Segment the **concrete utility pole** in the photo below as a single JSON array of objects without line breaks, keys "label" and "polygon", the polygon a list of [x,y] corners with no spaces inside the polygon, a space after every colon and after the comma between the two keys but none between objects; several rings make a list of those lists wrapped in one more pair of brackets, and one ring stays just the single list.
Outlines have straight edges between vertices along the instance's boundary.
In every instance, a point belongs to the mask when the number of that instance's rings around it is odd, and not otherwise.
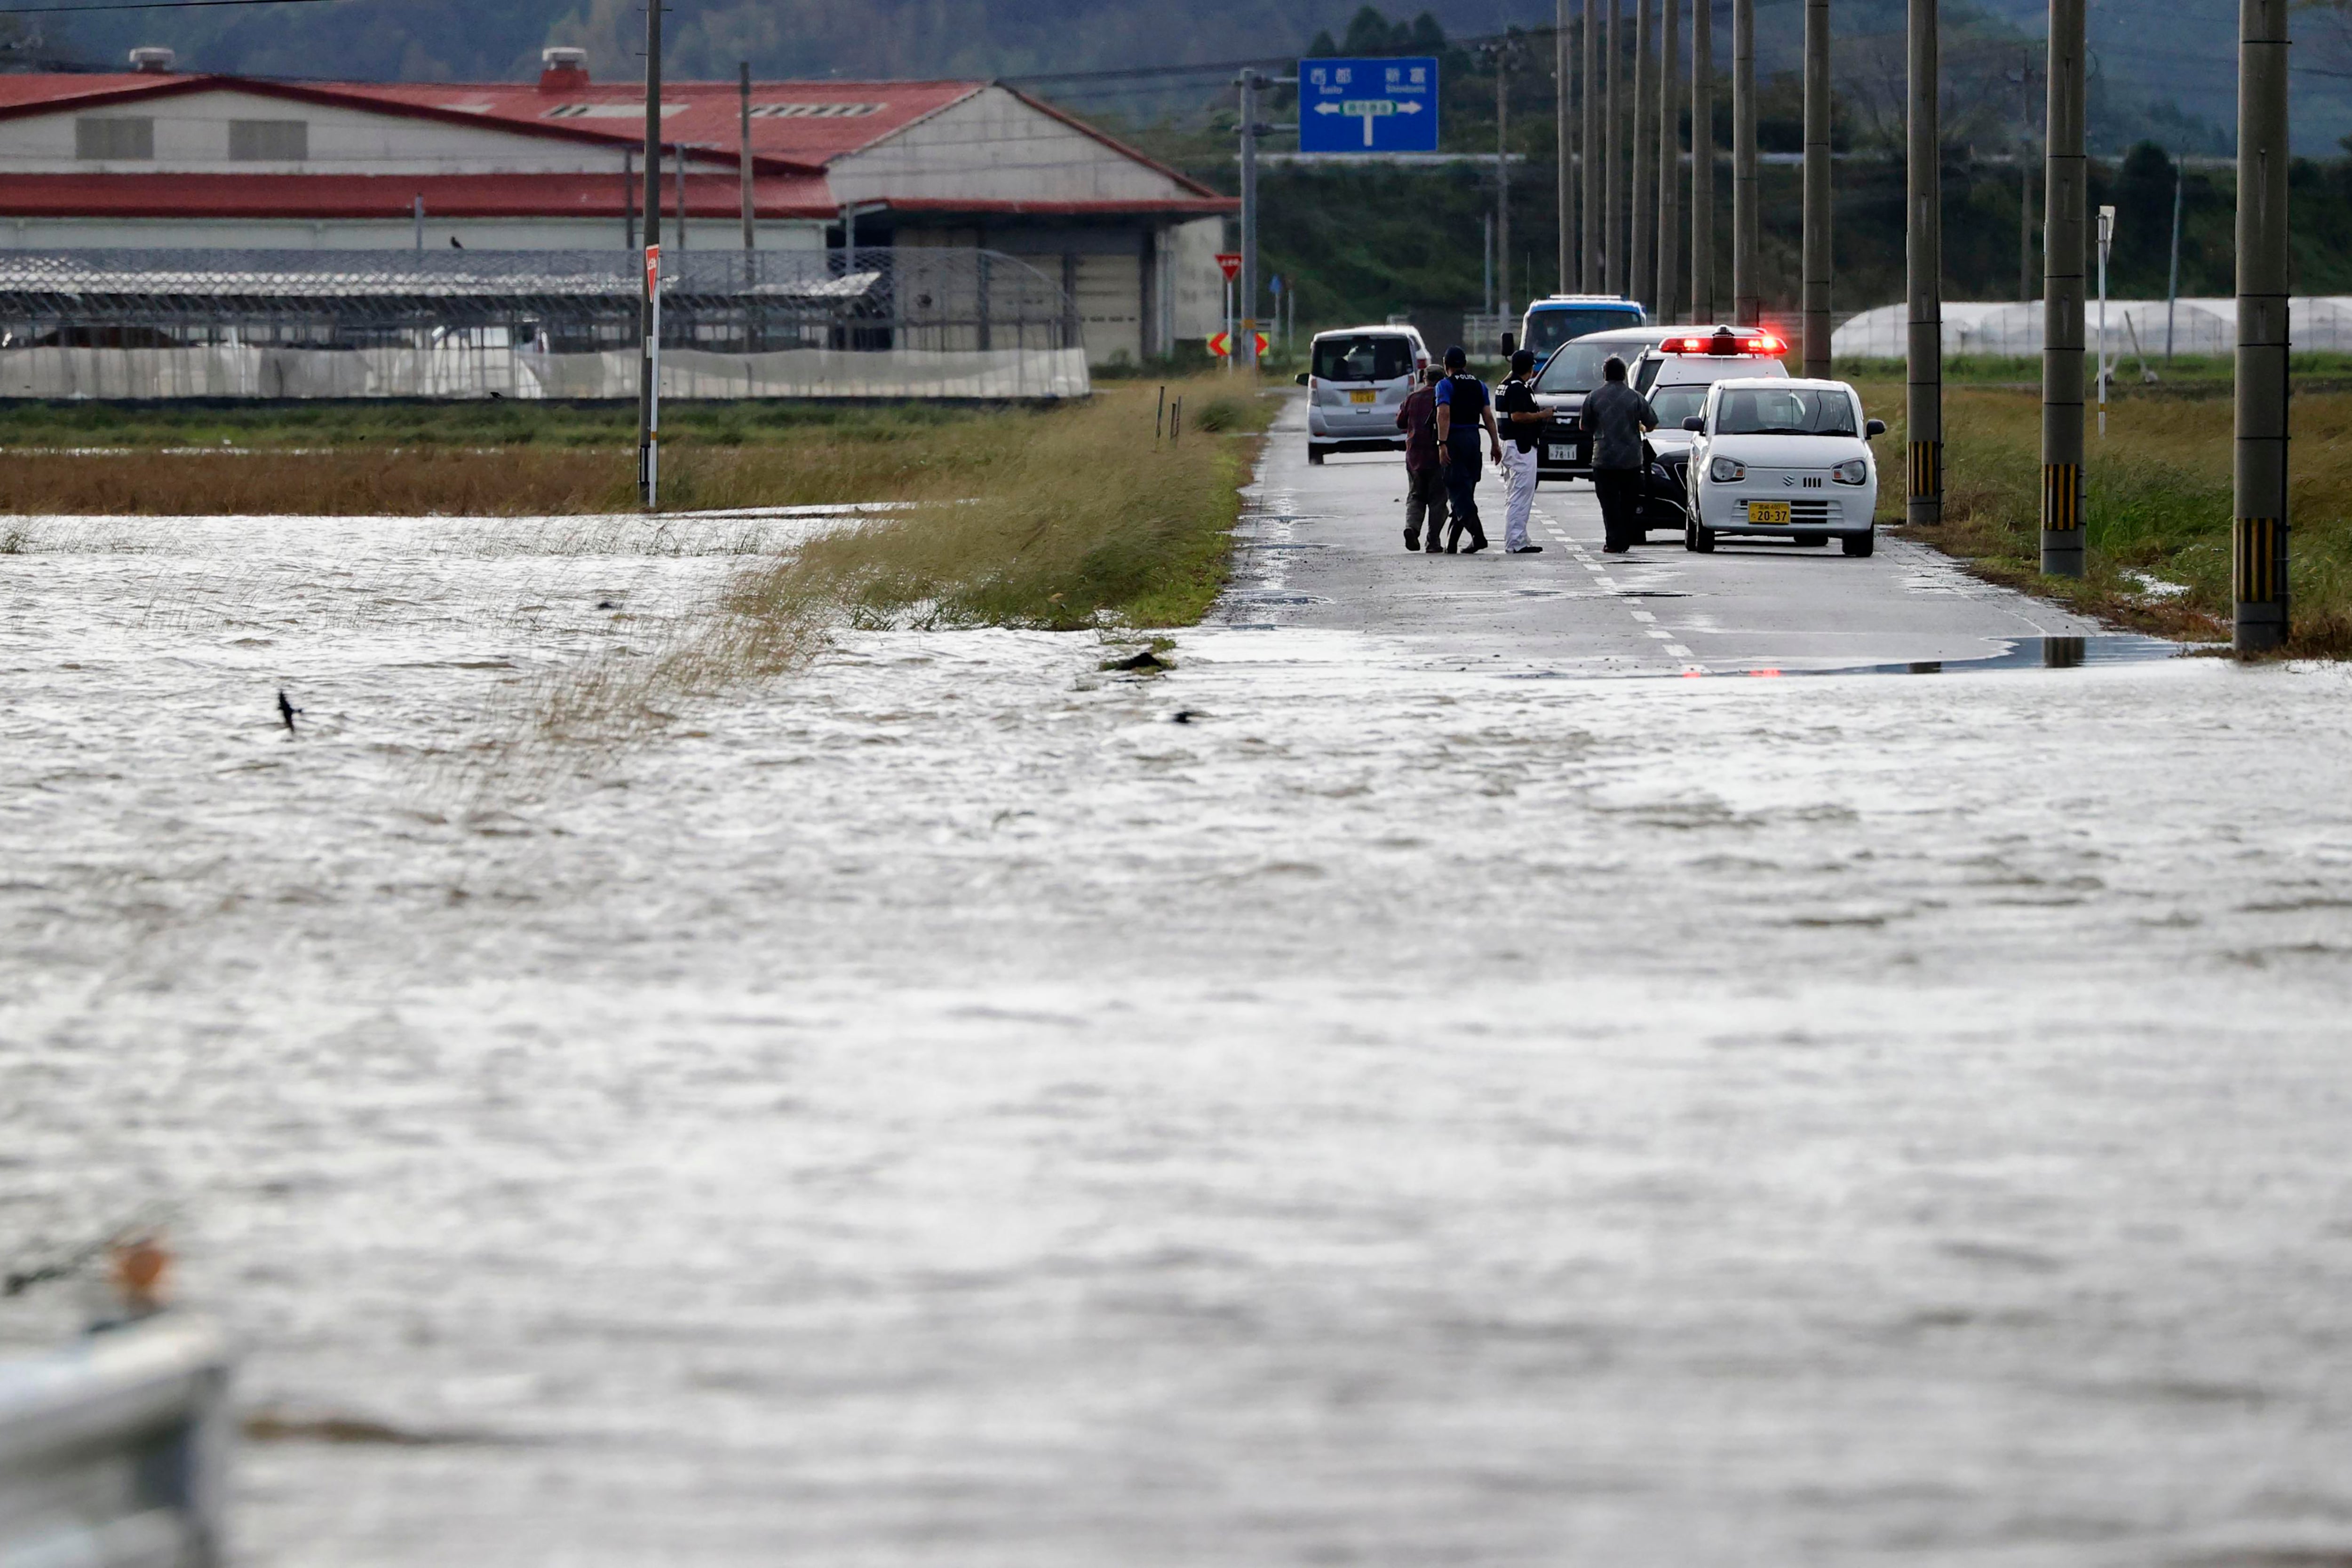
[{"label": "concrete utility pole", "polygon": [[1706,326],[1720,320],[1715,240],[1715,194],[1716,145],[1713,133],[1714,69],[1711,16],[1717,0],[1694,0],[1692,43],[1692,320]]},{"label": "concrete utility pole", "polygon": [[751,72],[748,61],[740,62],[740,133],[739,172],[743,249],[748,253],[755,249],[754,226],[755,211],[751,115]]},{"label": "concrete utility pole", "polygon": [[1581,56],[1580,215],[1580,291],[1591,295],[1605,291],[1605,277],[1601,259],[1601,192],[1604,177],[1600,173],[1603,139],[1601,120],[1600,50],[1595,35],[1597,8],[1602,0],[1581,0],[1579,45]]},{"label": "concrete utility pole", "polygon": [[1259,135],[1256,92],[1266,81],[1256,70],[1244,68],[1236,80],[1240,90],[1241,226],[1240,322],[1230,345],[1230,361],[1254,372],[1257,368],[1255,342],[1259,279],[1257,235],[1257,182],[1255,144]]},{"label": "concrete utility pole", "polygon": [[1564,294],[1575,291],[1574,206],[1575,196],[1574,150],[1571,122],[1572,64],[1570,44],[1570,0],[1555,0],[1555,127],[1557,164],[1558,254],[1556,291]]},{"label": "concrete utility pole", "polygon": [[1683,104],[1679,92],[1678,16],[1683,0],[1664,0],[1660,51],[1658,246],[1654,306],[1659,321],[1675,322],[1680,275],[1679,255],[1681,153],[1679,125]]},{"label": "concrete utility pole", "polygon": [[2275,650],[2286,642],[2289,632],[2288,396],[2289,392],[2288,106],[2289,0],[2242,0],[2238,138],[2236,425],[2233,539],[2234,647],[2242,653]]},{"label": "concrete utility pole", "polygon": [[657,375],[658,273],[656,260],[660,233],[662,5],[659,0],[649,0],[646,8],[644,162],[647,252],[642,262],[639,459],[641,505],[652,510],[657,503]]},{"label": "concrete utility pole", "polygon": [[1909,0],[1907,171],[1908,241],[1906,250],[1909,308],[1906,351],[1907,493],[1906,521],[1913,526],[1932,526],[1942,522],[1943,482],[1940,198],[1939,46],[1937,0]]},{"label": "concrete utility pole", "polygon": [[1651,129],[1654,122],[1658,92],[1657,68],[1654,56],[1654,0],[1636,0],[1634,36],[1634,78],[1633,141],[1632,229],[1628,249],[1629,291],[1636,296],[1653,291],[1655,219],[1655,147]]},{"label": "concrete utility pole", "polygon": [[2176,162],[2176,189],[2171,227],[2167,329],[2165,358],[2168,366],[2173,361],[2174,354],[2179,277],[2179,263],[2185,186],[2185,165]]},{"label": "concrete utility pole", "polygon": [[1509,193],[1507,136],[1507,74],[1512,56],[1512,46],[1507,42],[1491,46],[1496,68],[1497,137],[1496,161],[1496,247],[1498,290],[1496,314],[1506,318],[1511,316],[1509,272]]},{"label": "concrete utility pole", "polygon": [[1733,0],[1733,306],[1735,324],[1745,327],[1761,323],[1760,279],[1758,275],[1759,240],[1757,114],[1755,70],[1754,0]]},{"label": "concrete utility pole", "polygon": [[2051,0],[2047,84],[2045,211],[2043,229],[2045,318],[2042,409],[2043,480],[2041,527],[2041,569],[2046,574],[2078,577],[2084,573],[2084,363],[2087,202],[2085,143],[2085,0]]},{"label": "concrete utility pole", "polygon": [[1608,23],[1603,61],[1606,101],[1605,199],[1603,254],[1607,277],[1606,292],[1619,296],[1626,292],[1628,286],[1624,244],[1624,217],[1623,118],[1621,90],[1624,67],[1620,46],[1621,0],[1608,0]]},{"label": "concrete utility pole", "polygon": [[1831,320],[1832,269],[1830,50],[1829,46],[1829,0],[1807,0],[1804,19],[1803,123],[1802,361],[1806,377],[1825,378],[1831,374]]},{"label": "concrete utility pole", "polygon": [[2032,297],[2032,282],[2033,256],[2032,231],[2033,178],[2031,158],[2021,154],[2021,236],[2019,300],[2030,301]]}]

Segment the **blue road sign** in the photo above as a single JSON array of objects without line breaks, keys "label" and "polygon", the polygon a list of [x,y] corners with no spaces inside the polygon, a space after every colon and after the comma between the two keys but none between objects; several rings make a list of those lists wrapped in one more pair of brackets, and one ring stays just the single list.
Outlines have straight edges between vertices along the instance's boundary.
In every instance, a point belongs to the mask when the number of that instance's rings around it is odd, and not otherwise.
[{"label": "blue road sign", "polygon": [[1299,62],[1299,145],[1301,152],[1435,152],[1438,149],[1438,62],[1433,57],[1356,59],[1316,58]]}]

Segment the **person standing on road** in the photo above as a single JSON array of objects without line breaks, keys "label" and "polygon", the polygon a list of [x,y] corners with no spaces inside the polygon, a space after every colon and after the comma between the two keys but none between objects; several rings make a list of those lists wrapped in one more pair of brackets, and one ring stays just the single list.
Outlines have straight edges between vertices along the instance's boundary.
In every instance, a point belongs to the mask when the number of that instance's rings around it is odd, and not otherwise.
[{"label": "person standing on road", "polygon": [[1427,552],[1437,553],[1448,515],[1444,466],[1439,462],[1435,420],[1435,388],[1441,373],[1424,361],[1419,370],[1420,384],[1406,398],[1398,414],[1398,427],[1405,432],[1408,491],[1404,528],[1405,547],[1409,552],[1422,549],[1423,524],[1427,522]]},{"label": "person standing on road", "polygon": [[1549,417],[1536,399],[1529,382],[1535,369],[1535,354],[1521,349],[1511,355],[1510,375],[1495,397],[1496,411],[1511,439],[1501,448],[1501,465],[1507,481],[1506,553],[1541,553],[1542,547],[1530,542],[1528,527],[1538,480],[1536,444]]},{"label": "person standing on road", "polygon": [[1488,389],[1466,371],[1466,352],[1458,345],[1448,348],[1444,359],[1447,374],[1436,389],[1436,433],[1440,463],[1444,466],[1449,508],[1448,553],[1453,553],[1465,530],[1472,540],[1465,554],[1475,554],[1488,545],[1476,506],[1475,489],[1481,475],[1479,434],[1483,425],[1497,465],[1502,463],[1502,451]]},{"label": "person standing on road", "polygon": [[1581,413],[1582,428],[1591,435],[1592,479],[1603,516],[1606,553],[1624,553],[1642,535],[1638,516],[1643,473],[1643,434],[1658,427],[1654,413],[1646,400],[1627,384],[1627,368],[1622,359],[1612,355],[1602,365],[1603,384],[1586,399]]}]

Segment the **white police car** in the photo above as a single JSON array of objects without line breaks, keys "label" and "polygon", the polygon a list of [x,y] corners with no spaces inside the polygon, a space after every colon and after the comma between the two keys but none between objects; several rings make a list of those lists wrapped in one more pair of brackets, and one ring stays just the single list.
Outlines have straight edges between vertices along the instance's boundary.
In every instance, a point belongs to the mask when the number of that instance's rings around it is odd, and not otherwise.
[{"label": "white police car", "polygon": [[1821,543],[1834,536],[1849,556],[1868,556],[1874,549],[1878,477],[1869,439],[1885,432],[1884,422],[1865,419],[1859,395],[1849,383],[1832,381],[1758,378],[1719,381],[1709,388],[1703,413],[1685,418],[1685,428],[1694,435],[1687,465],[1694,491],[1684,538],[1688,550],[1712,552],[1719,536],[1785,538],[1801,543]]}]

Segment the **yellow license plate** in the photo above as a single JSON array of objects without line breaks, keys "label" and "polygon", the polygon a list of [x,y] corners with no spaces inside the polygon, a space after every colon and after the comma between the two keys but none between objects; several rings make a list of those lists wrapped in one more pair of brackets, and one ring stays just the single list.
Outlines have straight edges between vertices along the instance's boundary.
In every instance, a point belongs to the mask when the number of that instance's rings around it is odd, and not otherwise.
[{"label": "yellow license plate", "polygon": [[1349,394],[1352,404],[1373,404],[1377,400],[1377,392],[1373,391],[1353,391]]},{"label": "yellow license plate", "polygon": [[1790,503],[1752,501],[1747,507],[1747,519],[1752,526],[1789,526],[1792,521]]}]

